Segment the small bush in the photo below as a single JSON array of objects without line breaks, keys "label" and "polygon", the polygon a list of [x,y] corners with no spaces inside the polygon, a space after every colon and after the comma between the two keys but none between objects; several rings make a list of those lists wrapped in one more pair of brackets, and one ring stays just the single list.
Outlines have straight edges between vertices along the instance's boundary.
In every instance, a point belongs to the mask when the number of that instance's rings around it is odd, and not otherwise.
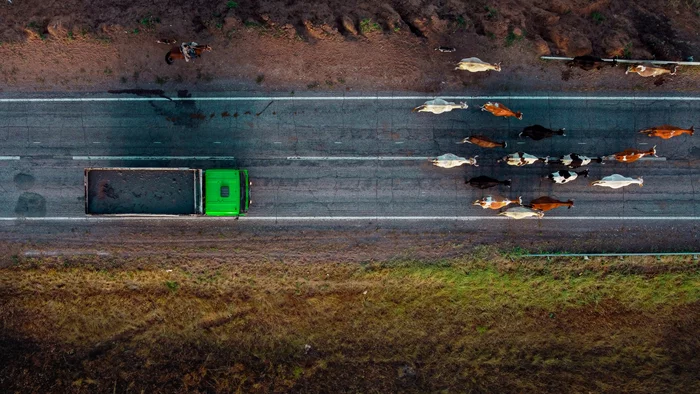
[{"label": "small bush", "polygon": [[380,25],[369,18],[365,18],[360,21],[360,30],[362,34],[366,34],[372,32],[381,30],[381,26]]},{"label": "small bush", "polygon": [[229,9],[233,9],[238,7],[238,3],[234,1],[228,1],[226,4],[227,8]]},{"label": "small bush", "polygon": [[264,80],[264,75],[261,74],[256,77],[256,82],[257,84],[261,84]]},{"label": "small bush", "polygon": [[155,80],[155,84],[156,83],[160,85],[163,85],[169,81],[169,77],[164,77],[156,76]]},{"label": "small bush", "polygon": [[486,14],[487,19],[494,19],[498,17],[498,10],[494,8],[488,7],[490,6],[485,6],[485,10],[487,11],[487,16]]},{"label": "small bush", "polygon": [[175,292],[179,289],[179,285],[177,282],[173,281],[166,281],[165,283],[167,287],[170,291]]},{"label": "small bush", "polygon": [[604,16],[599,12],[597,11],[593,11],[590,15],[594,22],[598,24],[605,20]]},{"label": "small bush", "polygon": [[139,20],[139,24],[145,28],[148,29],[152,28],[158,23],[160,23],[160,19],[149,15],[149,16],[143,18]]}]

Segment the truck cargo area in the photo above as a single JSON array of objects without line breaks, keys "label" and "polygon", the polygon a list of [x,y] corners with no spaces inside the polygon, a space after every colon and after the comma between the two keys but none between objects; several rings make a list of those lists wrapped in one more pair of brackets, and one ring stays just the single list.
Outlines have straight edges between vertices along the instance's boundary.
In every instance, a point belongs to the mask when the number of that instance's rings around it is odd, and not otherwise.
[{"label": "truck cargo area", "polygon": [[97,215],[199,215],[203,213],[202,200],[202,170],[181,168],[90,168],[85,170],[86,213]]}]

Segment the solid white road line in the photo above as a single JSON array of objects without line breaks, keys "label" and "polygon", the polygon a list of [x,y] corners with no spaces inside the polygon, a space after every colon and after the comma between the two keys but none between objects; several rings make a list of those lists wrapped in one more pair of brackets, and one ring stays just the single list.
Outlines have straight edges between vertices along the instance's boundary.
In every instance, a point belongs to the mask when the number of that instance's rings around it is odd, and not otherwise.
[{"label": "solid white road line", "polygon": [[[230,221],[234,220],[249,221],[283,222],[306,221],[323,221],[327,222],[338,221],[470,221],[493,220],[516,220],[500,216],[374,216],[349,216],[327,217],[292,216],[276,217],[272,216],[266,217],[253,217],[249,216],[237,218],[233,217],[182,216],[176,216],[158,215],[157,217],[143,216],[95,216],[73,217],[0,217],[0,221],[53,222],[65,221],[70,222],[128,221],[152,220],[171,220],[190,221],[194,220],[219,221]],[[637,221],[674,220],[691,221],[700,220],[700,217],[686,216],[660,216],[656,217],[614,216],[602,216],[556,217],[546,216],[538,220],[594,220]],[[533,217],[528,220],[537,220]]]},{"label": "solid white road line", "polygon": [[0,156],[0,161],[11,160],[20,160],[20,156]]},{"label": "solid white road line", "polygon": [[128,102],[151,101],[341,101],[345,100],[358,101],[385,100],[431,100],[437,98],[452,100],[571,100],[620,101],[700,101],[700,97],[656,96],[530,96],[441,96],[436,96],[293,96],[239,97],[193,97],[185,98],[175,97],[171,98],[159,97],[105,97],[61,98],[0,98],[0,103],[51,102]]},{"label": "solid white road line", "polygon": [[435,157],[406,156],[292,156],[286,158],[287,160],[300,161],[403,161],[416,160],[421,161],[434,159]]},{"label": "solid white road line", "polygon": [[233,160],[236,158],[232,156],[72,156],[72,160],[80,161],[85,160],[92,160],[96,161],[101,160],[172,160]]}]

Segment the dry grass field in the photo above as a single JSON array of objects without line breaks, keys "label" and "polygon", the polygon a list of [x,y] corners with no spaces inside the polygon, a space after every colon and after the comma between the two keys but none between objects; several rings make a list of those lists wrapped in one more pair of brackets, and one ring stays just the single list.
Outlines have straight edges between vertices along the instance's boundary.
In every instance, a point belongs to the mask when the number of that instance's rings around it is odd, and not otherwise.
[{"label": "dry grass field", "polygon": [[488,249],[478,249],[465,258],[427,262],[399,260],[364,264],[271,262],[230,263],[226,258],[150,257],[16,257],[0,273],[0,392],[164,393],[183,392],[380,392],[650,392],[700,392],[700,274],[698,262],[690,259],[570,259],[534,260]]}]

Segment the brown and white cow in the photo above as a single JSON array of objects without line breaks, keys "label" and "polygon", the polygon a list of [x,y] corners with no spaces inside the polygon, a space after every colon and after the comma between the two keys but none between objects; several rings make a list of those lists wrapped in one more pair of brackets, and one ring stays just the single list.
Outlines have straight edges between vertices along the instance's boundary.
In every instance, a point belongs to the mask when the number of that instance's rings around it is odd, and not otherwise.
[{"label": "brown and white cow", "polygon": [[504,148],[508,146],[506,142],[498,142],[491,139],[485,136],[481,135],[476,135],[465,138],[461,141],[456,143],[460,144],[467,143],[476,145],[485,148],[493,148],[500,147]]},{"label": "brown and white cow", "polygon": [[662,125],[660,126],[654,127],[646,129],[640,131],[640,133],[644,133],[651,137],[658,137],[664,139],[668,139],[685,134],[692,136],[694,133],[694,125],[687,129],[684,129],[676,126],[668,125]]},{"label": "brown and white cow", "polygon": [[666,74],[675,75],[677,70],[677,66],[673,65],[670,69],[662,67],[657,67],[650,64],[641,64],[643,65],[629,66],[624,74],[635,73],[643,77],[654,77]]},{"label": "brown and white cow", "polygon": [[478,205],[485,209],[492,209],[496,210],[504,207],[510,204],[516,204],[522,205],[522,198],[520,197],[516,200],[509,200],[508,198],[498,197],[492,196],[490,195],[474,202],[473,205]]},{"label": "brown and white cow", "polygon": [[482,111],[485,111],[489,112],[495,116],[502,117],[514,117],[522,121],[523,114],[519,111],[515,112],[511,110],[505,106],[501,103],[495,102],[497,103],[488,102],[481,107]]},{"label": "brown and white cow", "polygon": [[475,57],[462,59],[457,65],[456,70],[465,70],[471,72],[481,72],[488,71],[492,70],[500,72],[501,70],[501,63],[493,63],[495,64],[485,62],[480,59]]},{"label": "brown and white cow", "polygon": [[547,196],[543,196],[533,200],[527,206],[533,209],[544,211],[548,211],[556,208],[565,206],[569,209],[574,206],[574,200],[562,201]]},{"label": "brown and white cow", "polygon": [[630,163],[636,161],[645,156],[652,156],[657,157],[656,152],[656,146],[653,146],[650,150],[646,151],[642,151],[635,149],[627,149],[621,152],[616,153],[612,156],[619,162],[623,162]]}]

